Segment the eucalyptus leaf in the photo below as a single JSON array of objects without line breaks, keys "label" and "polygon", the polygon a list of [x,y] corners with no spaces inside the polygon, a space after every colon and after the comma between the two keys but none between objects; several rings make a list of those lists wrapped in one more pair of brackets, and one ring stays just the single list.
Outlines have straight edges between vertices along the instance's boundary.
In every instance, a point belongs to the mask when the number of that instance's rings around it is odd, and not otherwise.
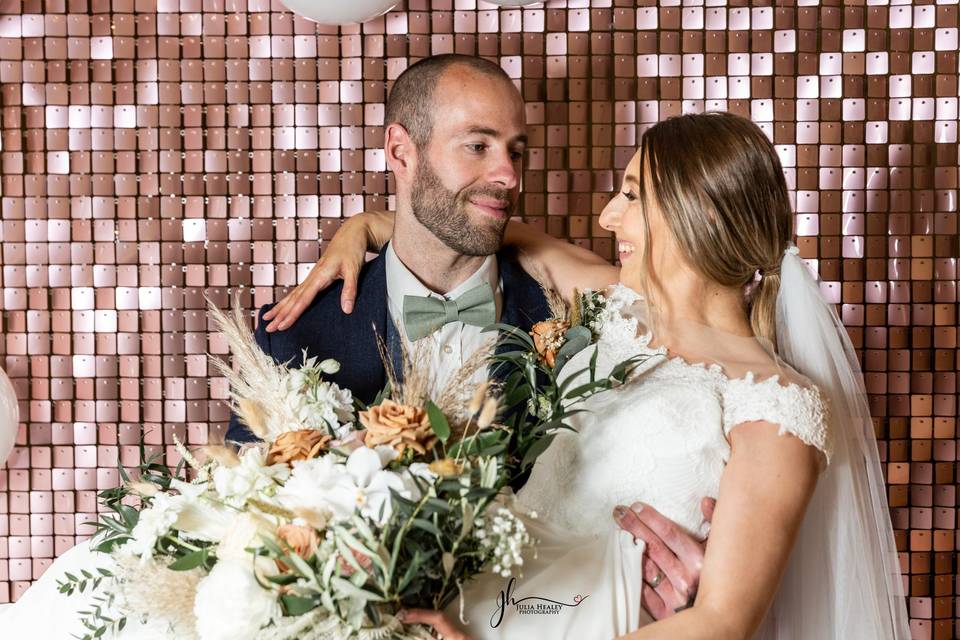
[{"label": "eucalyptus leaf", "polygon": [[569,328],[565,333],[565,341],[557,353],[554,370],[559,372],[570,358],[589,346],[592,340],[592,334],[589,329],[581,325],[577,325]]},{"label": "eucalyptus leaf", "polygon": [[339,590],[349,597],[365,601],[382,602],[387,601],[383,597],[363,589],[356,587],[351,581],[335,576],[331,578],[331,583]]},{"label": "eucalyptus leaf", "polygon": [[304,597],[287,594],[280,597],[281,603],[285,611],[288,616],[300,616],[316,608],[320,603],[318,599],[313,597]]},{"label": "eucalyptus leaf", "polygon": [[434,524],[428,521],[421,518],[415,518],[412,522],[412,526],[419,528],[433,534],[438,537],[442,536],[441,532]]},{"label": "eucalyptus leaf", "polygon": [[274,584],[281,585],[287,585],[295,583],[300,578],[293,574],[278,574],[274,575],[268,575],[264,576],[266,580]]},{"label": "eucalyptus leaf", "polygon": [[208,549],[204,548],[197,551],[191,552],[179,558],[167,566],[168,569],[175,571],[187,571],[198,567],[202,565],[206,562],[208,555]]},{"label": "eucalyptus leaf", "polygon": [[427,401],[426,408],[431,427],[434,433],[442,442],[446,442],[450,435],[450,428],[449,423],[446,417],[436,404],[431,401]]}]

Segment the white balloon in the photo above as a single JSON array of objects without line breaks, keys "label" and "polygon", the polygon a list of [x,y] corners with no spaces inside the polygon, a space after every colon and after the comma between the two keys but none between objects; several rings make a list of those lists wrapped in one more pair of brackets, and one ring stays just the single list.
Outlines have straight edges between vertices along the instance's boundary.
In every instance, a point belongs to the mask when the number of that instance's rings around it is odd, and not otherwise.
[{"label": "white balloon", "polygon": [[398,4],[400,0],[281,0],[284,5],[294,13],[318,23],[330,25],[340,25],[354,23],[361,23],[384,14]]},{"label": "white balloon", "polygon": [[19,420],[19,410],[14,388],[3,370],[0,368],[0,467],[4,464],[12,449],[17,435]]}]

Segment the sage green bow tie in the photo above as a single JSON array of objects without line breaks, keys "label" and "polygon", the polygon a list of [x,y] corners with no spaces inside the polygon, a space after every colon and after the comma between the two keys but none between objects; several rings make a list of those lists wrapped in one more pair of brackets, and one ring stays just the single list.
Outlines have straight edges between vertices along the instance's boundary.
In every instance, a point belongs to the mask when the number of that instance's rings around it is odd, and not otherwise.
[{"label": "sage green bow tie", "polygon": [[424,338],[448,324],[454,322],[460,322],[474,326],[484,327],[496,322],[496,311],[493,290],[489,283],[485,283],[469,290],[454,300],[448,300],[439,298],[405,295],[403,301],[403,321],[405,330],[409,340],[414,341]]}]

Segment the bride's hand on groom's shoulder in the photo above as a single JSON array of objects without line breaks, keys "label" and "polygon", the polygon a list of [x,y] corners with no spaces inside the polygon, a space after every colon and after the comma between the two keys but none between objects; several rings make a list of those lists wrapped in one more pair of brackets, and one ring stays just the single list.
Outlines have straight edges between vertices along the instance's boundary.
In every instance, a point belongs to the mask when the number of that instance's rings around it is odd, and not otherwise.
[{"label": "bride's hand on groom's shoulder", "polygon": [[394,222],[394,213],[387,211],[373,211],[356,214],[341,225],[322,253],[322,257],[313,267],[307,278],[262,317],[269,322],[265,331],[270,332],[288,329],[308,307],[316,296],[338,279],[343,279],[344,283],[340,298],[342,311],[346,314],[352,313],[357,294],[357,285],[360,271],[364,263],[367,250],[380,251],[390,238]]},{"label": "bride's hand on groom's shoulder", "polygon": [[340,298],[342,311],[348,315],[352,312],[357,293],[357,283],[360,270],[363,265],[367,247],[367,233],[360,224],[352,225],[345,223],[340,228],[323,251],[322,257],[312,268],[306,279],[264,315],[263,320],[269,322],[266,328],[267,332],[282,331],[289,328],[309,306],[316,296],[338,279],[343,279],[344,283]]},{"label": "bride's hand on groom's shoulder", "polygon": [[406,609],[398,614],[398,619],[405,624],[421,624],[431,627],[438,636],[444,640],[471,640],[470,636],[460,630],[447,618],[440,611],[424,609]]},{"label": "bride's hand on groom's shoulder", "polygon": [[[643,503],[635,503],[629,507],[619,506],[614,510],[614,517],[620,527],[645,543],[643,566],[643,584],[641,594],[641,602],[644,609],[658,621],[691,606],[695,599],[704,557],[706,540],[700,540],[650,506]],[[700,504],[705,522],[711,522],[716,501],[710,498],[704,498]]]}]

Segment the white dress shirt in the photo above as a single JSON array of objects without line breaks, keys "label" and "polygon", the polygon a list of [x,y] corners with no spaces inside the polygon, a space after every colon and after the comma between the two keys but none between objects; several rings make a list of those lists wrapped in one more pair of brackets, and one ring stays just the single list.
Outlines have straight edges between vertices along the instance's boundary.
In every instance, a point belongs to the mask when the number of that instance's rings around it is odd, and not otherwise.
[{"label": "white dress shirt", "polygon": [[[387,294],[387,309],[408,350],[412,349],[403,324],[403,296],[410,295],[451,300],[484,283],[488,283],[493,288],[497,322],[501,318],[503,297],[496,256],[488,256],[480,267],[468,278],[445,296],[431,291],[404,265],[391,244],[387,245],[385,259]],[[491,333],[481,333],[483,328],[452,321],[422,340],[430,341],[430,367],[434,372],[435,392],[439,391],[468,358],[486,343],[497,336]],[[473,379],[477,382],[487,379],[485,365]]]}]

